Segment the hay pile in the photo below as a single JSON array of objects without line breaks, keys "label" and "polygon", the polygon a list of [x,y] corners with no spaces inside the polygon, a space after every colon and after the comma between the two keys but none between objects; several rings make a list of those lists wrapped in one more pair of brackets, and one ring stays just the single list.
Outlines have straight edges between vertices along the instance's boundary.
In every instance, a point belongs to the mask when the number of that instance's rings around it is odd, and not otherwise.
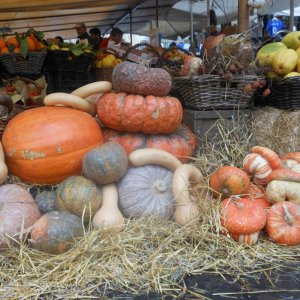
[{"label": "hay pile", "polygon": [[[219,212],[219,201],[205,201],[201,195],[201,191],[195,186],[191,191],[201,211],[201,217],[195,222],[184,227],[179,226],[172,222],[151,218],[127,221],[125,231],[118,233],[111,233],[87,229],[84,238],[78,240],[74,248],[64,254],[57,256],[52,256],[30,249],[27,245],[20,243],[19,248],[13,248],[0,253],[0,296],[5,299],[84,299],[105,297],[111,291],[121,292],[133,295],[155,291],[175,298],[184,293],[189,293],[196,299],[206,299],[204,290],[189,291],[184,288],[183,280],[186,275],[207,273],[218,274],[222,276],[231,275],[237,278],[242,275],[248,275],[252,277],[256,274],[264,273],[271,269],[280,268],[285,264],[299,260],[299,247],[284,247],[271,242],[264,236],[260,237],[258,244],[252,247],[237,244],[226,236],[220,235]],[[216,124],[219,133],[214,137],[205,141],[206,150],[197,156],[194,161],[206,175],[221,164],[234,164],[238,166],[251,144],[251,134],[246,128],[246,121],[237,126],[237,122],[231,123],[221,119]]]},{"label": "hay pile", "polygon": [[265,146],[270,148],[276,152],[281,155],[287,152],[292,152],[300,150],[300,111],[292,111],[282,110],[272,107],[264,107],[257,110],[253,112],[252,131],[253,133],[253,142],[260,145]]}]

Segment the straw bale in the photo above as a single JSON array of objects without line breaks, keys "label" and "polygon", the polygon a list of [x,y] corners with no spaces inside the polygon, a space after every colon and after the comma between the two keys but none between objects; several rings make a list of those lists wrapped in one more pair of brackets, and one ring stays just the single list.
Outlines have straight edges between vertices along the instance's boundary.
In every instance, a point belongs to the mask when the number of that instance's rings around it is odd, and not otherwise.
[{"label": "straw bale", "polygon": [[300,151],[300,111],[290,111],[277,109],[273,107],[264,107],[253,112],[253,120],[252,124],[253,140],[256,144],[270,148],[279,154],[283,154],[287,152]]}]

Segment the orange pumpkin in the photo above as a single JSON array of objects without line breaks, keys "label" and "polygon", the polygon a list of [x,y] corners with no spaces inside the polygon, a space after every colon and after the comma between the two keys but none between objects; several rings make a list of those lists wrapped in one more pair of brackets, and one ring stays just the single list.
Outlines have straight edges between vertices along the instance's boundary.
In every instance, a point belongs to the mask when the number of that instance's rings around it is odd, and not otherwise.
[{"label": "orange pumpkin", "polygon": [[106,127],[120,131],[141,132],[151,134],[161,134],[170,133],[176,130],[179,126],[182,120],[182,106],[178,99],[173,97],[162,97],[148,96],[144,97],[140,95],[127,94],[123,93],[107,93],[100,97],[97,106],[97,113],[99,118]]},{"label": "orange pumpkin", "polygon": [[236,167],[232,166],[223,166],[214,172],[210,178],[209,183],[210,188],[214,191],[214,197],[217,198],[221,195],[221,198],[224,199],[229,197],[232,195],[237,195],[248,194],[250,186],[250,181],[246,173],[242,170]]},{"label": "orange pumpkin", "polygon": [[46,184],[54,184],[59,183],[69,176],[81,174],[83,156],[92,148],[98,145],[102,144],[103,140],[101,131],[96,121],[88,114],[74,109],[63,107],[40,107],[25,111],[19,114],[9,122],[4,132],[2,140],[9,172],[27,182]]},{"label": "orange pumpkin", "polygon": [[261,230],[265,226],[267,217],[266,213],[263,208],[258,205],[252,201],[250,197],[246,197],[240,198],[232,197],[226,199],[221,202],[221,224],[229,233],[241,235],[247,235],[255,233]]},{"label": "orange pumpkin", "polygon": [[273,205],[270,209],[268,213],[266,227],[266,231],[269,237],[275,242],[280,244],[284,244],[289,246],[298,245],[300,244],[300,205],[292,202],[287,201],[283,201]]},{"label": "orange pumpkin", "polygon": [[168,152],[174,155],[183,163],[187,163],[193,155],[196,149],[197,143],[196,137],[190,129],[185,125],[181,124],[176,131],[170,134],[164,135],[146,135],[141,133],[119,132],[111,129],[105,128],[103,130],[104,141],[114,141],[120,144],[125,150],[128,155],[133,151],[138,149],[149,148],[154,148],[163,150]]},{"label": "orange pumpkin", "polygon": [[264,188],[261,186],[256,186],[258,185],[251,184],[249,191],[249,192],[251,199],[261,206],[263,209],[268,210],[272,205],[272,204],[268,199],[265,192]]}]

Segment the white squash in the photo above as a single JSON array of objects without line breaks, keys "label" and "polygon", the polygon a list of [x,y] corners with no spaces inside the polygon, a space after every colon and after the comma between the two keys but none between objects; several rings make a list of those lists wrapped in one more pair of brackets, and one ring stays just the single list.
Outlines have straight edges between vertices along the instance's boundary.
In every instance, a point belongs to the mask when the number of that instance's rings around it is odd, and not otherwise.
[{"label": "white squash", "polygon": [[120,209],[124,216],[128,218],[138,218],[147,215],[152,215],[170,220],[173,216],[175,205],[172,189],[172,184],[173,172],[160,166],[152,165],[148,165],[142,167],[130,168],[117,185],[119,197],[119,203]]}]

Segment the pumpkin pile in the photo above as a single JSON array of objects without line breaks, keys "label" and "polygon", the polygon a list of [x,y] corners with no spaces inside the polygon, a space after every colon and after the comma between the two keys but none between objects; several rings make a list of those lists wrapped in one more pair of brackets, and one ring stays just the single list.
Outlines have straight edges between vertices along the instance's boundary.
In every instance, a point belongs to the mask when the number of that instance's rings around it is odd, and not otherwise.
[{"label": "pumpkin pile", "polygon": [[99,118],[103,124],[108,129],[104,129],[104,141],[115,141],[121,144],[128,154],[135,149],[144,148],[156,148],[164,150],[173,154],[179,158],[182,162],[187,162],[194,152],[196,148],[196,139],[192,132],[186,127],[181,125],[182,117],[182,106],[177,98],[167,96],[171,88],[171,77],[165,70],[158,68],[149,68],[145,66],[129,62],[123,62],[114,68],[112,77],[113,93],[107,93],[100,97],[97,106],[97,113]]},{"label": "pumpkin pile", "polygon": [[[226,230],[229,236],[240,243],[244,243],[248,245],[253,245],[257,243],[260,232],[264,229],[266,233],[270,238],[274,242],[291,246],[300,244],[300,232],[299,228],[300,220],[300,196],[299,153],[288,153],[280,158],[275,152],[270,149],[259,146],[255,146],[251,148],[251,153],[246,156],[243,162],[243,170],[233,166],[227,166],[221,167],[212,174],[210,178],[209,185],[213,189],[215,198],[221,198],[221,224]],[[248,179],[252,178],[254,184]]]}]

